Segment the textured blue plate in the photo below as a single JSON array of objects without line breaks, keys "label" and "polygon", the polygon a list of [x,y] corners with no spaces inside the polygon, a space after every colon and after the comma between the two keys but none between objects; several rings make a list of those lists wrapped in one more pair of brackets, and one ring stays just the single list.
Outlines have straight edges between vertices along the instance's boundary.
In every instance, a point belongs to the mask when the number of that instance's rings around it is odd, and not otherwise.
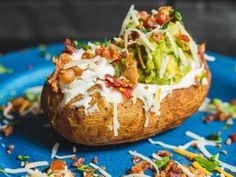
[{"label": "textured blue plate", "polygon": [[[45,160],[50,161],[51,150],[55,142],[60,142],[60,145],[58,154],[63,155],[68,154],[72,154],[72,148],[73,144],[64,139],[53,130],[42,125],[47,121],[42,117],[34,117],[21,120],[15,128],[13,134],[7,138],[0,138],[0,167],[16,168],[20,168],[20,161],[16,160],[17,155],[21,154],[30,156],[30,161],[34,161]],[[53,66],[51,61],[47,60],[41,56],[42,52],[38,48],[34,48],[12,53],[6,55],[0,56],[0,63],[6,67],[14,70],[13,74],[0,74],[0,84],[1,104],[6,102],[12,96],[22,94],[26,88],[43,84],[46,76],[50,74],[53,70]],[[114,176],[120,176],[126,174],[128,169],[132,166],[131,157],[127,152],[132,149],[149,156],[156,151],[164,148],[153,145],[145,140],[137,143],[121,145],[100,147],[89,147],[77,145],[77,156],[86,158],[86,163],[91,162],[92,158],[97,156],[99,160],[98,165],[102,166],[106,166],[107,171]],[[224,56],[214,53],[208,53],[216,57],[216,61],[209,64],[213,76],[211,90],[210,88],[209,98],[218,97],[226,101],[236,97],[236,59]],[[197,113],[190,118],[181,126],[175,129],[156,136],[153,138],[175,145],[183,144],[191,139],[183,135],[185,131],[190,130],[204,136],[220,131],[222,131],[222,138],[225,140],[231,133],[236,131],[235,125],[227,130],[223,129],[224,123],[214,122],[207,125],[201,121],[202,113]],[[228,150],[228,156],[220,154],[220,159],[233,165],[236,166],[236,142],[229,146],[223,144],[222,149]],[[49,53],[57,55],[63,49],[63,45],[50,45],[47,50]],[[175,154],[173,158],[180,162],[188,164],[190,162],[183,157]],[[9,156],[6,152],[6,148],[10,143],[15,145],[14,151]],[[209,147],[210,152],[216,153],[222,150],[218,148]],[[69,159],[67,164],[71,164],[72,161]],[[29,64],[32,70],[29,70]],[[6,147],[2,146],[2,142]],[[76,173],[78,177],[80,175]]]}]

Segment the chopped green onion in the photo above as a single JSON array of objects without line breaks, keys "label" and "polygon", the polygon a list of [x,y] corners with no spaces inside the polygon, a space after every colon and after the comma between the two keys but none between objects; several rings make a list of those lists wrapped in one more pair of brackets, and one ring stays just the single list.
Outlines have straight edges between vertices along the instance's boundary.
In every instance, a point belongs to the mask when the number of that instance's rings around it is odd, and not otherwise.
[{"label": "chopped green onion", "polygon": [[13,71],[13,70],[9,68],[5,68],[1,63],[0,65],[0,74],[12,73]]},{"label": "chopped green onion", "polygon": [[170,159],[169,157],[163,157],[162,159],[158,160],[155,161],[155,163],[158,167],[158,168],[162,169],[161,168],[165,167]]},{"label": "chopped green onion", "polygon": [[29,159],[31,157],[27,155],[28,156],[19,155],[18,154],[17,159],[21,161],[25,161]]},{"label": "chopped green onion", "polygon": [[210,135],[207,137],[207,139],[219,142],[223,141],[222,140],[219,136],[220,135],[214,133]]},{"label": "chopped green onion", "polygon": [[218,159],[219,153],[218,155],[212,156],[209,160],[199,156],[196,156],[195,159],[201,166],[205,168],[209,171],[212,171],[219,167],[219,162],[217,162],[217,157]]},{"label": "chopped green onion", "polygon": [[78,168],[76,168],[80,171],[90,171],[90,169],[88,169],[89,165],[88,164],[86,165],[82,165]]},{"label": "chopped green onion", "polygon": [[182,16],[180,12],[176,11],[174,14],[174,16],[176,20],[181,22],[182,20]]},{"label": "chopped green onion", "polygon": [[0,168],[0,173],[5,173],[5,170],[2,168]]},{"label": "chopped green onion", "polygon": [[73,41],[73,42],[76,47],[78,47],[80,43],[76,40]]}]

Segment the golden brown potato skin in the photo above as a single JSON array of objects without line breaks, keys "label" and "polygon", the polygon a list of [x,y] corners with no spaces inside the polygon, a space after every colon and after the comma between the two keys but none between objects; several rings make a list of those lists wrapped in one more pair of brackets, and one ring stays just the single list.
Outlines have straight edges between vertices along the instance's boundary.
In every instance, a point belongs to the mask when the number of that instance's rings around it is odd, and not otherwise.
[{"label": "golden brown potato skin", "polygon": [[96,101],[99,108],[99,112],[95,112],[88,116],[86,116],[82,108],[80,109],[75,108],[71,103],[77,99],[73,100],[63,108],[61,112],[58,112],[58,105],[61,101],[63,97],[63,94],[59,92],[57,93],[53,92],[50,85],[45,84],[42,96],[42,105],[45,113],[53,127],[64,137],[73,142],[82,144],[95,146],[133,142],[147,138],[178,126],[188,117],[195,113],[205,98],[208,92],[210,86],[211,76],[209,69],[207,68],[208,85],[203,86],[199,85],[183,89],[174,90],[171,95],[168,95],[161,103],[161,115],[158,117],[151,113],[149,115],[149,122],[148,127],[144,127],[145,118],[142,101],[138,100],[135,105],[130,101],[125,101],[118,106],[118,120],[120,124],[120,127],[118,131],[119,135],[115,137],[113,131],[109,130],[109,125],[112,124],[113,116],[113,106],[107,107],[105,104],[103,99],[97,94],[93,96],[93,101]]}]

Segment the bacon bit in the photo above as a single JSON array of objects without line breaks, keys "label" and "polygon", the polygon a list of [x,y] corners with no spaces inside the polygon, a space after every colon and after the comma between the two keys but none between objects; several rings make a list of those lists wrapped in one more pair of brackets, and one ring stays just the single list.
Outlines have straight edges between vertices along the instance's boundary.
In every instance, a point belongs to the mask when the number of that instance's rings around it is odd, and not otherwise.
[{"label": "bacon bit", "polygon": [[152,39],[157,42],[157,41],[164,40],[164,35],[160,32],[153,32],[151,36]]},{"label": "bacon bit", "polygon": [[77,159],[76,155],[75,157],[74,155],[71,159],[71,160],[76,161]]},{"label": "bacon bit", "polygon": [[13,146],[12,144],[8,146],[7,151],[8,154],[11,154],[14,148],[14,144]]},{"label": "bacon bit", "polygon": [[197,144],[196,143],[192,143],[191,145],[193,148],[197,148]]},{"label": "bacon bit", "polygon": [[62,53],[59,58],[60,59],[58,59],[54,57],[53,58],[52,60],[54,64],[56,67],[56,68],[53,74],[49,76],[48,81],[48,82],[51,86],[53,91],[56,92],[60,91],[59,90],[59,80],[58,76],[60,72],[63,68],[65,64],[69,63],[71,59],[69,54],[65,53]]},{"label": "bacon bit", "polygon": [[108,60],[112,61],[117,59],[119,58],[119,54],[117,50],[110,46],[103,46],[97,49],[96,50],[96,55],[98,55],[107,59]]},{"label": "bacon bit", "polygon": [[219,110],[219,111],[212,115],[210,115],[204,119],[202,120],[206,123],[209,123],[213,121],[213,120],[217,120],[222,122],[226,121],[231,118],[232,118],[233,115],[231,114],[228,115],[224,113],[224,112]]},{"label": "bacon bit", "polygon": [[165,157],[172,157],[172,154],[170,152],[163,150],[161,150],[156,153],[158,156]]},{"label": "bacon bit", "polygon": [[127,58],[128,56],[127,52],[125,51],[121,51],[119,54],[119,59]]},{"label": "bacon bit", "polygon": [[67,38],[64,42],[64,45],[66,49],[64,52],[64,53],[73,54],[77,49],[75,45],[71,40]]},{"label": "bacon bit", "polygon": [[231,145],[232,142],[231,138],[228,138],[225,143],[227,145]]},{"label": "bacon bit", "polygon": [[77,159],[72,165],[72,166],[77,168],[81,166],[82,166],[82,165],[85,160],[85,159],[81,157],[82,158]]},{"label": "bacon bit", "polygon": [[170,20],[170,12],[172,9],[172,7],[170,6],[164,6],[160,8],[159,9],[157,16],[157,20],[156,18],[158,24],[161,25],[165,24],[166,23]]},{"label": "bacon bit", "polygon": [[157,26],[156,19],[154,17],[150,17],[145,20],[147,21],[144,21],[143,26],[147,29],[155,29]]},{"label": "bacon bit", "polygon": [[87,51],[84,52],[81,57],[83,59],[89,59],[94,57],[95,55],[87,50]]},{"label": "bacon bit", "polygon": [[230,140],[231,138],[232,142],[236,142],[236,132],[230,135]]},{"label": "bacon bit", "polygon": [[66,167],[66,162],[63,160],[52,160],[50,166],[51,171],[54,172],[61,171],[65,169]]},{"label": "bacon bit", "polygon": [[7,137],[11,134],[13,133],[13,127],[10,125],[8,125],[8,126],[2,129],[2,132],[5,137]]},{"label": "bacon bit", "polygon": [[135,31],[132,31],[130,35],[132,40],[134,41],[135,40],[139,38],[139,33]]},{"label": "bacon bit", "polygon": [[140,11],[142,12],[138,12],[140,13],[138,14],[140,18],[140,20],[145,21],[146,21],[149,16],[150,15],[146,12],[148,11]]},{"label": "bacon bit", "polygon": [[221,148],[223,146],[221,144],[217,143],[216,146],[217,148]]},{"label": "bacon bit", "polygon": [[110,75],[111,74],[106,74],[105,77],[105,82],[107,87],[112,87],[117,89],[118,90],[128,99],[132,98],[133,86],[134,86],[133,84],[128,81],[130,80],[121,80]]},{"label": "bacon bit", "polygon": [[203,42],[203,44],[198,45],[198,55],[202,58],[200,59],[204,60],[204,54],[206,50],[206,46]]},{"label": "bacon bit", "polygon": [[231,100],[230,104],[233,105],[235,105],[236,107],[236,99],[232,99],[234,100]]},{"label": "bacon bit", "polygon": [[92,161],[93,163],[97,164],[98,162],[98,157],[94,157]]},{"label": "bacon bit", "polygon": [[131,168],[131,175],[132,173],[143,174],[146,170],[151,168],[151,164],[149,162],[145,161],[142,161],[136,164],[132,167]]},{"label": "bacon bit", "polygon": [[225,155],[227,155],[227,151],[226,150],[222,150],[221,153]]},{"label": "bacon bit", "polygon": [[190,43],[190,40],[188,36],[184,34],[181,34],[177,35],[177,38],[184,41],[188,43],[189,41]]},{"label": "bacon bit", "polygon": [[137,156],[133,156],[132,161],[134,163],[136,163],[140,161],[140,158]]},{"label": "bacon bit", "polygon": [[68,84],[72,82],[75,78],[75,74],[73,70],[74,69],[69,68],[71,69],[64,70],[64,69],[60,71],[58,75],[59,79],[59,81],[63,83],[64,84]]},{"label": "bacon bit", "polygon": [[179,167],[179,166],[175,161],[169,160],[164,170],[161,171],[159,176],[157,177],[162,177],[166,176],[171,177],[186,177],[186,176],[183,172]]},{"label": "bacon bit", "polygon": [[12,105],[13,103],[13,110],[11,111],[18,111],[20,113],[24,112],[26,109],[30,107],[31,103],[23,97],[19,97],[11,101]]},{"label": "bacon bit", "polygon": [[137,64],[136,59],[135,61],[132,57],[128,57],[127,60],[127,66],[128,64],[127,68],[122,75],[132,83],[135,84],[138,82],[139,76],[138,70],[137,68]]}]

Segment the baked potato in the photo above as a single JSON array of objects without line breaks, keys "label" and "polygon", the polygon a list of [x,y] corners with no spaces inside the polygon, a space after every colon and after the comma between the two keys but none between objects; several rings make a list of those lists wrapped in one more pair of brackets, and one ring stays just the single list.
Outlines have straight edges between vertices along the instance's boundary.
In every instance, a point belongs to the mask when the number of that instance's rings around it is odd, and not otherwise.
[{"label": "baked potato", "polygon": [[[125,143],[141,140],[173,128],[178,126],[187,118],[197,111],[207,94],[210,86],[211,79],[211,75],[204,57],[204,45],[197,46],[178,19],[173,20],[170,13],[165,13],[173,10],[170,6],[164,6],[159,9],[158,14],[162,13],[166,15],[166,21],[160,21],[158,15],[134,11],[132,5],[128,14],[129,23],[127,23],[127,16],[122,26],[121,34],[118,39],[111,43],[107,41],[103,43],[90,43],[86,45],[71,41],[67,39],[64,44],[66,49],[59,57],[53,59],[56,69],[45,84],[43,90],[41,101],[43,109],[51,124],[59,133],[67,139],[75,143],[94,146]],[[142,24],[144,29],[148,28],[145,25],[151,15],[156,18],[156,27],[146,32],[141,31],[140,26],[134,29],[128,25],[133,21],[129,14],[133,11],[137,14],[137,20]],[[168,24],[168,28],[163,30],[159,27]],[[146,20],[144,14],[148,14]],[[150,37],[144,39],[145,35]]]}]

